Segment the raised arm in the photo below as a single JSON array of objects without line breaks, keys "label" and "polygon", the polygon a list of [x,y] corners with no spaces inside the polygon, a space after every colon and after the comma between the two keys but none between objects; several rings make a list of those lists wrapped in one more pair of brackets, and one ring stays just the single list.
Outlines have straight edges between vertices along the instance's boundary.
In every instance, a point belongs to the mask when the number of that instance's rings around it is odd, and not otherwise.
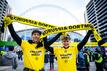
[{"label": "raised arm", "polygon": [[9,30],[12,37],[17,43],[20,47],[21,45],[22,39],[17,35],[14,29],[12,24],[11,24],[9,25],[8,26]]},{"label": "raised arm", "polygon": [[52,53],[54,53],[54,51],[52,47],[49,46],[54,43],[62,34],[63,33],[60,33],[58,34],[53,38],[51,40],[47,41],[47,37],[43,38],[44,42],[45,49],[46,49]]},{"label": "raised arm", "polygon": [[51,53],[55,53],[54,52],[53,48],[46,44],[49,43],[47,41],[47,37],[46,37],[42,39],[44,40],[44,46],[46,50],[50,51]]},{"label": "raised arm", "polygon": [[92,32],[93,31],[89,30],[86,35],[80,43],[79,43],[77,47],[79,51],[80,51],[87,42],[89,38],[92,33]]},{"label": "raised arm", "polygon": [[45,45],[49,47],[49,46],[55,42],[62,34],[63,33],[60,33],[58,34],[50,40],[48,41],[47,42],[47,37],[44,38]]},{"label": "raised arm", "polygon": [[103,40],[105,39],[103,39],[99,41],[98,44],[100,46],[104,44],[105,43],[107,42]]}]

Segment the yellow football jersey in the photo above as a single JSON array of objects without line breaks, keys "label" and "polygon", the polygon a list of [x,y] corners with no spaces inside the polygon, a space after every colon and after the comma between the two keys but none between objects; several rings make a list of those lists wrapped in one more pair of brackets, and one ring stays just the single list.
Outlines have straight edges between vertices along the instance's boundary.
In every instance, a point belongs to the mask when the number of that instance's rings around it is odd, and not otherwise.
[{"label": "yellow football jersey", "polygon": [[57,58],[58,64],[58,71],[76,71],[77,70],[76,65],[76,59],[78,51],[77,47],[70,47],[66,49],[64,48],[54,48],[54,53]]},{"label": "yellow football jersey", "polygon": [[21,46],[23,51],[24,59],[24,67],[35,70],[35,71],[39,71],[40,69],[44,68],[44,55],[45,51],[44,47],[43,47],[36,48],[36,45],[38,44],[33,43],[31,44],[28,42],[24,40],[22,40]]}]

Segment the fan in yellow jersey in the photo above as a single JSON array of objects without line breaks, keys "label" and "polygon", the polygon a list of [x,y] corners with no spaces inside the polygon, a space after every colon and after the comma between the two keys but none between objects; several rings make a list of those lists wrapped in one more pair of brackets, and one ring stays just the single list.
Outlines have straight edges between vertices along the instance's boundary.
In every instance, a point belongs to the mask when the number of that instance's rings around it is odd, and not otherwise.
[{"label": "fan in yellow jersey", "polygon": [[[24,58],[24,68],[25,66],[24,71],[44,71],[44,58],[45,48],[43,47],[46,45],[50,46],[53,42],[57,40],[57,38],[60,38],[58,37],[62,34],[60,33],[58,34],[52,39],[45,44],[44,42],[46,41],[42,42],[44,41],[41,41],[40,38],[41,32],[37,30],[35,30],[33,31],[31,36],[32,38],[32,40],[27,41],[23,40],[18,36],[14,30],[13,26],[11,23],[8,27],[11,34],[11,35],[15,41],[16,41],[19,46],[21,46],[23,52]],[[46,38],[45,36],[44,40]],[[42,44],[44,43],[44,45]]]},{"label": "fan in yellow jersey", "polygon": [[62,35],[61,41],[62,39],[62,44],[63,44],[62,48],[58,48],[54,47],[55,48],[49,48],[49,47],[47,44],[46,49],[48,50],[55,54],[56,58],[57,56],[58,66],[58,71],[76,71],[77,70],[76,63],[76,56],[78,52],[78,50],[81,50],[84,45],[85,45],[88,40],[89,37],[92,32],[90,29],[87,33],[87,34],[84,38],[77,46],[78,47],[73,47],[69,45],[70,43],[70,36],[69,35],[63,36]]}]

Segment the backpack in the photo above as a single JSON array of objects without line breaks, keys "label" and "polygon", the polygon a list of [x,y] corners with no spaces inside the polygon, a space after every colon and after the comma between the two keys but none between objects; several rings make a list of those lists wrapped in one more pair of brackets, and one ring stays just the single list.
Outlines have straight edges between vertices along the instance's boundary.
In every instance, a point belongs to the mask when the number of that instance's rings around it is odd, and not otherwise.
[{"label": "backpack", "polygon": [[9,58],[4,55],[3,54],[2,61],[2,65],[5,66],[12,66],[13,69],[16,69],[18,66],[17,62],[16,57]]},{"label": "backpack", "polygon": [[79,52],[78,57],[78,67],[80,68],[85,66],[85,60],[84,56],[82,52]]},{"label": "backpack", "polygon": [[2,58],[2,65],[5,66],[11,66],[12,64],[12,58],[7,58],[7,57],[3,55]]}]

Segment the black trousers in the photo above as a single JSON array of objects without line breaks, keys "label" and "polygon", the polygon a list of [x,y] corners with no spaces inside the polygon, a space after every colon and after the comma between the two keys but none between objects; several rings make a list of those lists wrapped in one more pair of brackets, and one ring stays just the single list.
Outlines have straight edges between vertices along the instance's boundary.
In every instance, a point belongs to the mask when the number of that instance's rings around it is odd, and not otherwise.
[{"label": "black trousers", "polygon": [[50,62],[50,69],[53,68],[54,68],[54,62]]},{"label": "black trousers", "polygon": [[89,68],[90,66],[88,62],[86,65],[86,71],[89,71]]},{"label": "black trousers", "polygon": [[[23,71],[36,71],[28,68],[24,68]],[[42,68],[42,69],[38,71],[46,71]]]},{"label": "black trousers", "polygon": [[33,70],[28,68],[24,68],[23,71],[35,71]]},{"label": "black trousers", "polygon": [[96,66],[96,71],[104,71],[103,68],[103,63],[99,63],[95,62]]}]

